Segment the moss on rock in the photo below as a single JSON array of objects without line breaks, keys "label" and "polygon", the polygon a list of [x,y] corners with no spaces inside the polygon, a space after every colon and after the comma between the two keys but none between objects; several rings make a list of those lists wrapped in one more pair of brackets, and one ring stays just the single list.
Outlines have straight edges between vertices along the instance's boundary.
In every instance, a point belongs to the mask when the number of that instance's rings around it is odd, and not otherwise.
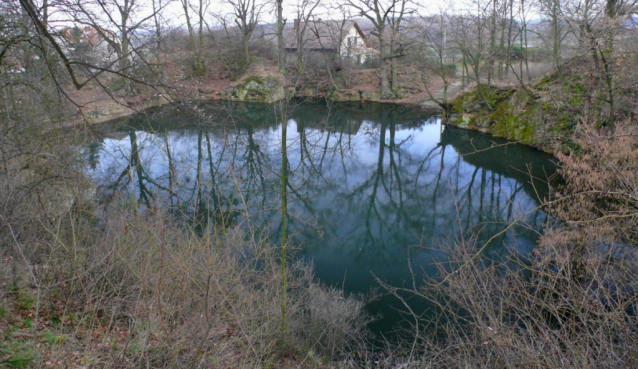
[{"label": "moss on rock", "polygon": [[570,136],[574,128],[577,114],[583,103],[583,85],[572,78],[560,79],[551,76],[547,76],[530,86],[534,93],[520,89],[509,87],[481,86],[481,91],[475,88],[460,95],[451,102],[452,112],[446,123],[464,128],[479,130],[528,145],[549,152],[565,151],[570,148]]},{"label": "moss on rock", "polygon": [[326,92],[326,98],[333,101],[362,101],[361,95],[359,91],[351,90],[334,90]]},{"label": "moss on rock", "polygon": [[270,103],[285,99],[285,92],[283,87],[278,78],[271,76],[264,77],[256,76],[248,76],[243,82],[236,86],[229,89],[223,94],[223,98],[233,101],[240,101],[259,102]]},{"label": "moss on rock", "polygon": [[346,89],[344,90],[335,90],[327,91],[325,95],[327,99],[334,101],[369,101],[376,102],[380,101],[382,97],[380,91],[376,90],[350,90]]},{"label": "moss on rock", "polygon": [[381,100],[381,92],[377,90],[363,90],[361,93],[361,99],[365,101],[373,101],[377,102]]}]

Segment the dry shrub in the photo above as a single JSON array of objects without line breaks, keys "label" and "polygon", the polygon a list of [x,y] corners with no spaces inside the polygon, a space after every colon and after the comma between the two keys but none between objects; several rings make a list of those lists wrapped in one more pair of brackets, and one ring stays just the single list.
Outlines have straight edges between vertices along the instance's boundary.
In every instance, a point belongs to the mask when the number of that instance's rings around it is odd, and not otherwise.
[{"label": "dry shrub", "polygon": [[268,39],[265,35],[260,37],[253,37],[249,42],[249,49],[251,56],[261,58],[272,61],[276,61],[276,55],[275,51],[276,49],[276,45],[273,38]]},{"label": "dry shrub", "polygon": [[[3,89],[0,99],[0,366],[11,363],[36,367],[250,367],[275,366],[289,359],[296,365],[320,360],[322,356],[337,358],[365,340],[368,319],[363,311],[364,300],[315,284],[311,266],[297,263],[288,268],[288,323],[285,336],[281,334],[282,277],[279,247],[247,230],[210,228],[198,234],[182,226],[157,205],[143,209],[125,199],[116,200],[121,205],[101,209],[96,206],[91,186],[82,173],[83,162],[79,153],[86,142],[84,132],[56,130],[55,120],[62,122],[69,118],[68,105],[51,79],[26,74],[0,75]],[[182,51],[175,58],[188,56],[183,46],[184,35],[176,34],[164,44],[167,50]]]},{"label": "dry shrub", "polygon": [[568,185],[557,194],[556,205],[551,208],[556,216],[576,224],[586,225],[587,228],[598,229],[612,239],[635,244],[638,240],[638,230],[636,221],[638,200],[638,133],[635,126],[630,121],[618,125],[613,135],[605,131],[597,131],[590,127],[581,126],[576,129],[574,141],[580,149],[572,155],[559,155],[564,167],[563,173]]},{"label": "dry shrub", "polygon": [[[27,259],[27,277],[41,302],[40,316],[66,323],[57,332],[70,337],[104,335],[104,341],[111,331],[123,332],[118,347],[97,356],[99,344],[70,338],[66,348],[78,350],[91,357],[91,367],[112,367],[128,361],[124,366],[177,367],[259,367],[278,363],[283,352],[302,359],[308,351],[321,356],[337,358],[365,340],[367,319],[363,310],[364,303],[337,290],[321,287],[314,283],[310,265],[295,262],[288,272],[288,327],[283,342],[281,335],[281,271],[278,248],[263,239],[255,239],[238,231],[225,236],[212,228],[200,235],[177,226],[177,221],[161,211],[126,212],[120,209],[99,219],[91,209],[77,209],[65,215],[70,232],[58,234],[45,245],[51,252],[34,267],[33,261]],[[25,249],[26,245],[15,243],[16,249]]]},{"label": "dry shrub", "polygon": [[297,305],[295,314],[291,319],[291,325],[293,329],[292,338],[303,351],[316,352],[334,358],[342,358],[344,354],[351,351],[365,349],[367,336],[366,327],[372,318],[362,313],[366,304],[372,296],[362,296],[348,297],[341,289],[326,287],[312,283],[306,288],[297,289],[293,295]]},{"label": "dry shrub", "polygon": [[[73,149],[82,136],[56,129],[56,120],[69,107],[57,100],[51,86],[39,82],[31,84],[32,76],[20,75],[10,82],[15,84],[10,88],[5,88],[0,103],[0,182],[0,255],[11,260],[27,258],[34,262],[46,257],[51,250],[47,249],[44,244],[53,237],[46,229],[61,228],[62,215],[74,206],[76,199],[81,198],[88,187],[88,182],[78,170],[79,161]],[[26,245],[22,255],[17,254],[12,246],[16,241]],[[38,93],[34,93],[33,88],[41,88]],[[15,280],[16,274],[11,279]]]},{"label": "dry shrub", "polygon": [[[529,80],[536,79],[541,77],[547,74],[553,67],[552,63],[548,62],[529,62],[529,65],[524,68],[525,77]],[[518,65],[515,68],[518,74],[519,70]],[[513,80],[512,80],[512,82],[518,82]],[[527,70],[529,69],[529,75]]]},{"label": "dry shrub", "polygon": [[634,366],[638,357],[638,322],[634,310],[637,303],[635,273],[638,267],[634,250],[622,249],[622,257],[614,260],[609,257],[609,252],[620,257],[619,249],[592,250],[584,256],[590,261],[585,267],[586,276],[572,268],[571,263],[561,264],[555,260],[547,264],[547,252],[563,253],[570,246],[552,239],[551,233],[545,239],[544,254],[540,252],[529,260],[514,258],[489,262],[472,259],[478,249],[474,244],[456,244],[450,252],[458,272],[454,274],[444,273],[448,278],[445,285],[433,284],[418,293],[439,306],[437,320],[428,323],[438,324],[438,336],[433,337],[421,332],[414,338],[422,354],[418,358],[421,365],[432,367],[455,367],[514,368],[524,367],[615,368],[625,365]]},{"label": "dry shrub", "polygon": [[483,246],[474,240],[447,244],[449,263],[440,269],[444,284],[439,284],[440,279],[431,279],[423,289],[412,292],[429,300],[437,307],[428,322],[436,334],[427,334],[428,330],[417,330],[413,341],[405,343],[407,348],[420,347],[420,355],[404,350],[421,365],[432,367],[537,367],[602,368],[635,367],[638,363],[638,282],[635,277],[638,272],[638,251],[634,246],[636,242],[636,189],[638,185],[638,155],[636,129],[626,122],[611,135],[583,128],[574,139],[581,149],[570,156],[561,156],[566,183],[547,204],[547,210],[556,217],[547,227],[534,253],[528,256],[513,255],[502,259],[492,260],[476,256]]}]

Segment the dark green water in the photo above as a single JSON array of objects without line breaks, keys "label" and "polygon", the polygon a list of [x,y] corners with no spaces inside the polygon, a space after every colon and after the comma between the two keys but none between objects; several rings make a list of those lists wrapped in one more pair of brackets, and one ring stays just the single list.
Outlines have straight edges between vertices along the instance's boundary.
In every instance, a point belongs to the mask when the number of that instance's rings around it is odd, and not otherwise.
[{"label": "dark green water", "polygon": [[[478,243],[483,242],[518,218],[525,217],[526,227],[514,227],[486,249],[484,257],[495,258],[517,252],[525,254],[532,250],[546,215],[539,211],[528,214],[548,191],[544,183],[529,176],[545,179],[556,170],[550,156],[521,145],[510,144],[483,134],[441,125],[439,118],[410,108],[389,105],[345,104],[329,106],[317,103],[296,107],[287,123],[287,152],[290,176],[287,189],[290,215],[287,230],[298,250],[293,257],[313,261],[318,279],[327,284],[341,286],[352,292],[365,292],[378,285],[375,277],[395,286],[412,285],[409,261],[420,282],[422,275],[437,276],[436,262],[445,262],[445,253],[438,251],[441,242],[479,231]],[[103,140],[85,149],[90,163],[89,171],[106,199],[111,194],[125,194],[143,204],[157,201],[167,205],[190,221],[214,218],[216,214],[231,214],[233,223],[268,230],[275,242],[281,230],[280,196],[281,140],[282,127],[269,105],[215,103],[194,111],[175,108],[162,109],[121,122]],[[377,332],[389,333],[401,319],[398,302],[389,295],[368,305],[369,312],[383,316],[370,327]],[[415,301],[416,310],[428,309],[426,304]]]}]

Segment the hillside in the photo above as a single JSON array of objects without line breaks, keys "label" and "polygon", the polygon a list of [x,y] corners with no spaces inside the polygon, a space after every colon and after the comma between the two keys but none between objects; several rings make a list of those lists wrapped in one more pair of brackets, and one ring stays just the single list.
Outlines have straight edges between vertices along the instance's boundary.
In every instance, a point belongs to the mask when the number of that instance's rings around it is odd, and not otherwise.
[{"label": "hillside", "polygon": [[[599,129],[609,129],[614,123],[609,121],[610,97],[601,80],[605,77],[595,67],[589,56],[581,56],[570,60],[563,65],[560,72],[555,69],[543,76],[527,83],[525,87],[508,85],[481,86],[480,91],[476,84],[452,100],[452,112],[446,123],[469,129],[479,130],[496,136],[523,143],[551,153],[568,152],[576,148],[571,138],[579,123]],[[638,71],[633,67],[638,60],[637,55],[625,55],[615,59],[613,74],[613,94],[615,122],[628,120],[635,122],[638,116]]]}]

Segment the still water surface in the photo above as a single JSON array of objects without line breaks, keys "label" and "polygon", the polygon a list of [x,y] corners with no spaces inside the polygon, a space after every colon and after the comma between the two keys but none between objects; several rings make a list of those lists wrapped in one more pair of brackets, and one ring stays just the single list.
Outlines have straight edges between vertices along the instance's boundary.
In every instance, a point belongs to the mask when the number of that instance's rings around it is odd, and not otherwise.
[{"label": "still water surface", "polygon": [[[541,211],[531,212],[547,192],[542,180],[556,171],[551,156],[521,145],[510,144],[483,134],[441,125],[439,117],[406,107],[374,104],[342,104],[330,106],[314,102],[297,107],[287,121],[286,150],[290,175],[287,189],[290,215],[287,230],[298,250],[293,257],[313,261],[317,277],[324,283],[341,287],[350,292],[365,292],[378,285],[376,277],[394,286],[411,285],[410,263],[418,278],[437,275],[435,262],[445,262],[445,253],[438,251],[441,243],[476,231],[483,242],[503,229],[515,219],[525,217],[527,227],[514,227],[490,245],[485,252],[486,258],[503,256],[513,252],[530,253],[546,216]],[[118,123],[105,138],[85,149],[90,165],[88,170],[106,200],[113,194],[125,195],[144,205],[156,201],[165,204],[192,224],[199,224],[222,214],[236,224],[267,230],[275,242],[281,231],[281,197],[282,125],[269,105],[219,102],[188,111],[174,107],[156,110]],[[367,310],[382,317],[370,327],[375,331],[388,334],[401,319],[398,301],[386,296],[370,304]],[[427,304],[415,302],[415,309],[427,309]]]}]

